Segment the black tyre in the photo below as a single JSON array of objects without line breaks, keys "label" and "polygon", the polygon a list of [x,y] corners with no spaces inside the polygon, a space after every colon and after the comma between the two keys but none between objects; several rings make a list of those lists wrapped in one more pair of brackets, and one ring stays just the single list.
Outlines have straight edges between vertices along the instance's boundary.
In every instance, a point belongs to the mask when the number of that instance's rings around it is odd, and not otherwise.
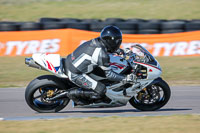
[{"label": "black tyre", "polygon": [[193,19],[188,22],[193,22],[191,23],[195,22],[200,23],[200,19]]},{"label": "black tyre", "polygon": [[101,31],[104,27],[109,25],[113,25],[113,23],[105,22],[94,22],[96,23],[91,23],[90,25],[90,29],[93,31]]},{"label": "black tyre", "polygon": [[119,23],[114,23],[114,25],[118,27],[120,30],[137,30],[137,24],[133,23],[123,22],[117,22]]},{"label": "black tyre", "polygon": [[91,23],[89,24],[97,22],[101,22],[101,20],[99,19],[82,19],[82,21],[80,22],[87,23]]},{"label": "black tyre", "polygon": [[16,23],[0,23],[0,31],[19,31],[19,25]]},{"label": "black tyre", "polygon": [[178,19],[175,19],[171,20],[167,20],[167,22],[172,22],[181,23],[185,24],[184,23],[188,22],[188,20]]},{"label": "black tyre", "polygon": [[42,29],[46,29],[44,30],[51,29],[62,29],[67,28],[67,24],[66,23],[58,22],[47,22],[42,24]]},{"label": "black tyre", "polygon": [[84,30],[89,30],[89,25],[90,27],[89,23],[82,23],[78,22],[80,23],[69,23],[67,24],[67,28],[70,28]]},{"label": "black tyre", "polygon": [[137,23],[146,22],[148,20],[134,18],[132,19],[127,19],[126,22]]},{"label": "black tyre", "polygon": [[101,32],[102,29],[91,29],[91,31],[96,32]]},{"label": "black tyre", "polygon": [[155,84],[147,87],[141,91],[139,92],[137,96],[130,99],[129,103],[134,107],[139,110],[144,111],[154,111],[159,109],[165,105],[169,100],[171,95],[171,92],[169,87],[167,83],[166,82],[162,80],[162,81]]},{"label": "black tyre", "polygon": [[62,20],[58,18],[40,18],[39,22],[43,23],[48,22],[60,22]]},{"label": "black tyre", "polygon": [[145,30],[140,30],[139,29],[138,34],[160,34],[160,30],[151,29],[147,29]]},{"label": "black tyre", "polygon": [[20,30],[22,31],[26,31],[37,30],[41,30],[42,25],[40,24],[42,23],[28,22],[23,22],[25,23],[21,23],[20,26]]},{"label": "black tyre", "polygon": [[69,23],[76,23],[81,21],[81,19],[73,18],[64,18],[60,20],[60,22]]},{"label": "black tyre", "polygon": [[180,29],[184,29],[185,23],[186,22],[175,22],[177,21],[172,22],[168,21],[170,22],[162,22],[161,25],[161,30],[171,30]]},{"label": "black tyre", "polygon": [[196,21],[198,22],[191,21],[193,22],[189,22],[185,24],[185,30],[188,31],[200,30],[200,22]]},{"label": "black tyre", "polygon": [[137,34],[137,30],[133,30],[129,29],[131,30],[122,30],[120,31],[124,34]]},{"label": "black tyre", "polygon": [[181,29],[176,29],[174,30],[162,30],[161,32],[162,34],[167,33],[178,33],[186,31]]},{"label": "black tyre", "polygon": [[66,85],[60,79],[55,76],[51,75],[45,75],[37,78],[30,82],[26,89],[25,94],[25,99],[30,108],[31,108],[36,111],[42,113],[48,113],[57,112],[61,110],[68,105],[68,104],[70,100],[71,99],[65,98],[55,101],[49,101],[46,99],[57,93],[58,93],[66,89]]},{"label": "black tyre", "polygon": [[115,22],[121,22],[126,21],[124,19],[120,18],[107,18],[106,17],[105,22],[117,23]]},{"label": "black tyre", "polygon": [[199,31],[200,29],[199,30],[195,29],[188,29],[184,31],[186,32],[190,32],[195,31]]},{"label": "black tyre", "polygon": [[139,23],[138,26],[138,30],[159,30],[160,28],[160,23],[156,22],[141,22],[143,23]]},{"label": "black tyre", "polygon": [[165,22],[168,20],[162,19],[151,19],[146,22],[154,23],[158,23]]}]

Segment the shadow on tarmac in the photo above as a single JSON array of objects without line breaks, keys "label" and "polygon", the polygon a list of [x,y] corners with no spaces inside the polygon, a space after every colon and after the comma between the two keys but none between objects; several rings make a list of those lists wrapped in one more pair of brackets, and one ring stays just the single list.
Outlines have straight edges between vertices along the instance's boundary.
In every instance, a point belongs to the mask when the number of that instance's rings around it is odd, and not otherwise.
[{"label": "shadow on tarmac", "polygon": [[182,108],[184,109],[167,108],[169,109],[161,109],[154,111],[142,111],[134,109],[127,109],[113,110],[93,110],[89,111],[91,110],[84,111],[86,110],[80,111],[66,111],[56,112],[59,113],[121,113],[136,112],[160,112],[169,111],[167,112],[174,111],[180,111],[193,110],[191,109]]}]

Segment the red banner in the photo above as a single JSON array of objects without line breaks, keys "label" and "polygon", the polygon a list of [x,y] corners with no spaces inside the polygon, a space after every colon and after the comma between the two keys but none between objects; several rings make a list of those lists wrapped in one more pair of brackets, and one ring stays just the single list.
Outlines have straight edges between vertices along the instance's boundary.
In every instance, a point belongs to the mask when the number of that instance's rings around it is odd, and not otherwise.
[{"label": "red banner", "polygon": [[[86,41],[99,36],[99,33],[95,32],[78,30],[74,29],[60,29],[56,30],[52,30],[30,31],[26,31],[4,32],[0,32],[0,56],[28,56],[34,53],[58,53],[65,56],[72,52],[75,48],[85,41]],[[200,31],[192,31],[194,32],[189,32],[169,34],[144,35],[126,34],[123,35],[123,39],[122,48],[130,47],[136,43],[138,43],[145,47],[148,50],[155,56],[178,56],[187,55],[191,56],[200,55]]]}]

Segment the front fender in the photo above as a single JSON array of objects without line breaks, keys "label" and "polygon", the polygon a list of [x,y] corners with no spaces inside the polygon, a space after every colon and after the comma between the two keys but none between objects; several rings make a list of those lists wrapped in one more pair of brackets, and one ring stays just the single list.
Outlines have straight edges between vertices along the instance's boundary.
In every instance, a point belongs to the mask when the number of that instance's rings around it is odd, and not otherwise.
[{"label": "front fender", "polygon": [[157,78],[151,82],[148,86],[150,86],[159,82],[163,81],[164,80],[160,77]]}]

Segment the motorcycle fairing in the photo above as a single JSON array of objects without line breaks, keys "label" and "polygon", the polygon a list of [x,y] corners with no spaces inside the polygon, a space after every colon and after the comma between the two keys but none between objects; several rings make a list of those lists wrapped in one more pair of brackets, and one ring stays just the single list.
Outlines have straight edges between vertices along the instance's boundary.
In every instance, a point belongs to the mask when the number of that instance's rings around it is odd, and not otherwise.
[{"label": "motorcycle fairing", "polygon": [[127,103],[133,96],[136,97],[138,92],[142,90],[142,89],[146,87],[153,82],[152,78],[151,80],[138,79],[137,81],[138,82],[134,84],[130,87],[126,89],[126,95],[124,95],[124,91],[123,90],[118,92],[117,92],[112,89],[107,88],[106,95],[108,97],[112,100],[111,103],[113,104],[118,103],[122,103],[120,104],[126,105]]},{"label": "motorcycle fairing", "polygon": [[32,57],[34,61],[45,69],[57,75],[57,76],[67,78],[67,76],[63,73],[62,68],[63,70],[63,64],[61,63],[61,59],[59,54],[51,54],[35,53],[37,54],[33,54]]},{"label": "motorcycle fairing", "polygon": [[120,73],[125,70],[128,65],[128,62],[126,60],[119,56],[113,54],[109,54],[110,58],[110,66],[113,71],[117,73]]},{"label": "motorcycle fairing", "polygon": [[60,66],[60,55],[58,54],[44,54],[36,53],[38,54],[33,54],[33,57],[32,55],[33,60],[37,62],[37,63],[50,71],[55,72],[55,74],[58,70]]},{"label": "motorcycle fairing", "polygon": [[158,68],[151,65],[146,64],[139,62],[135,62],[133,63],[141,65],[147,68],[147,78],[145,79],[150,80],[160,77],[161,73],[162,75],[162,70]]}]

